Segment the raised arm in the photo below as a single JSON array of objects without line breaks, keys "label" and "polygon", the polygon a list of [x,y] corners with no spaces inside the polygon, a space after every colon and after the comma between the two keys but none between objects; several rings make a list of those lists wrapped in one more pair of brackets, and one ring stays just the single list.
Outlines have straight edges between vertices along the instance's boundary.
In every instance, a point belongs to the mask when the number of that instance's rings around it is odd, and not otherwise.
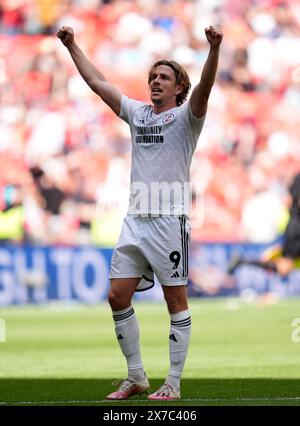
[{"label": "raised arm", "polygon": [[108,83],[103,75],[86,57],[75,41],[73,28],[64,26],[57,31],[57,36],[67,48],[80,74],[92,90],[101,97],[102,100],[118,115],[120,114],[121,102],[121,94],[115,87]]},{"label": "raised arm", "polygon": [[218,64],[220,45],[222,41],[223,36],[222,32],[218,30],[214,27],[210,26],[210,27],[205,29],[206,37],[210,45],[209,53],[202,72],[200,81],[193,91],[190,100],[191,109],[194,116],[198,117],[202,117],[206,113],[209,96],[215,80]]}]

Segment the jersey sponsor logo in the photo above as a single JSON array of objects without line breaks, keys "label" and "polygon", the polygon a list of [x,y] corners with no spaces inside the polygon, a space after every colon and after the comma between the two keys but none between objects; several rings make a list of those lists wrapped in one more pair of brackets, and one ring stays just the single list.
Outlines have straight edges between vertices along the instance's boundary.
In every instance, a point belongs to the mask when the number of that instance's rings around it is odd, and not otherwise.
[{"label": "jersey sponsor logo", "polygon": [[136,131],[137,129],[137,134],[135,140],[137,144],[152,144],[163,143],[164,141],[164,136],[160,133],[162,133],[162,126],[137,126]]},{"label": "jersey sponsor logo", "polygon": [[169,113],[163,118],[162,123],[164,124],[168,123],[174,120],[175,117],[173,113]]}]

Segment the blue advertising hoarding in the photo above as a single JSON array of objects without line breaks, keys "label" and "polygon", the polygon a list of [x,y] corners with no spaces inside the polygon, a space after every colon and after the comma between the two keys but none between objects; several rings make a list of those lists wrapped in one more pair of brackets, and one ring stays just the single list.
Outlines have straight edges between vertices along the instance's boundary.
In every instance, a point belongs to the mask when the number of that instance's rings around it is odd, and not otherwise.
[{"label": "blue advertising hoarding", "polygon": [[[0,249],[0,306],[6,306],[14,304],[39,303],[45,303],[56,300],[63,301],[78,301],[88,303],[97,303],[106,299],[109,285],[109,271],[112,253],[112,249],[101,249],[93,247],[25,246],[2,245]],[[249,257],[257,258],[266,247],[265,245],[245,245],[219,244],[193,244],[190,254],[189,295],[197,297],[208,296],[237,296],[244,290],[251,289],[259,294],[270,291],[277,292],[279,296],[291,296],[300,294],[300,271],[294,271],[288,278],[284,279],[255,267],[244,266],[239,269],[234,276],[229,276],[226,272],[227,262],[234,251],[242,252]],[[136,295],[136,299],[147,300],[163,300],[162,293],[159,283],[157,282],[153,289]]]}]

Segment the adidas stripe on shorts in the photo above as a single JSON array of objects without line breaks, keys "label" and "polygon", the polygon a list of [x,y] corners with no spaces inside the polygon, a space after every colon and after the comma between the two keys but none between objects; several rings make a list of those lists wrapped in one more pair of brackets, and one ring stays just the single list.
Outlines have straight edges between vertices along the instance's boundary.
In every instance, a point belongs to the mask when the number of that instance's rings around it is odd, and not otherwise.
[{"label": "adidas stripe on shorts", "polygon": [[151,217],[129,214],[124,219],[120,236],[112,256],[110,278],[126,278],[141,277],[141,280],[136,291],[144,291],[154,286],[154,273],[161,284],[166,286],[187,285],[188,277],[188,255],[190,240],[190,227],[189,220],[184,216],[167,216]]}]

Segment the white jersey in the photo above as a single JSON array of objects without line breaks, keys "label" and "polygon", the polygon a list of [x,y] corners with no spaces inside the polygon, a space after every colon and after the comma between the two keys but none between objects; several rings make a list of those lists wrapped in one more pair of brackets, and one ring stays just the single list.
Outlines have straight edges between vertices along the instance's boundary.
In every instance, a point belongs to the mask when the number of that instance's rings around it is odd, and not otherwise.
[{"label": "white jersey", "polygon": [[192,113],[189,100],[180,106],[155,115],[152,106],[139,101],[134,100],[122,95],[120,117],[129,124],[131,132],[132,148],[131,183],[129,207],[128,213],[146,215],[182,215],[189,216],[190,200],[190,176],[189,171],[193,154],[206,117],[197,118]]}]

